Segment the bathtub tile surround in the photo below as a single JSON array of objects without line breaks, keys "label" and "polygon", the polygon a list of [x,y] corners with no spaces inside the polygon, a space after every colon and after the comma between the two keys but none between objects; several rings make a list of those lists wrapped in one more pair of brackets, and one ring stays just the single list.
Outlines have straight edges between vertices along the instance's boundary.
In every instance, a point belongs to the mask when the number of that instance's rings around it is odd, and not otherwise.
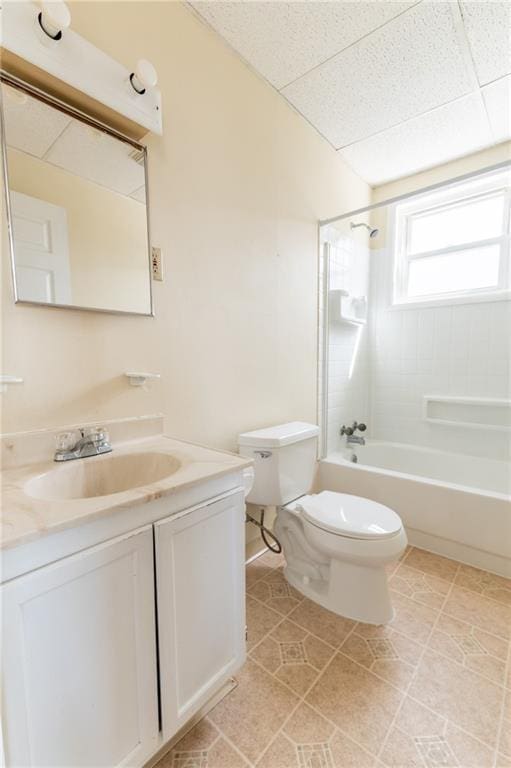
[{"label": "bathtub tile surround", "polygon": [[[510,390],[509,331],[511,324],[511,301],[489,300],[482,303],[453,304],[445,306],[403,307],[389,307],[391,291],[392,255],[388,246],[371,252],[371,292],[370,373],[371,435],[372,439],[426,446],[452,452],[497,459],[509,458],[510,445],[509,434],[497,431],[487,432],[459,427],[436,425],[423,421],[423,396],[432,394],[461,397],[465,396],[508,399]],[[387,228],[391,225],[389,213]]]},{"label": "bathtub tile surround", "polygon": [[250,609],[248,619],[249,659],[238,681],[238,688],[209,713],[158,764],[156,768],[338,768],[374,768],[460,766],[467,768],[507,768],[511,763],[511,682],[510,667],[511,607],[511,581],[416,548],[409,548],[399,563],[389,568],[396,618],[387,626],[365,625],[343,619],[298,595],[298,604],[286,617],[263,600],[271,584],[280,584],[283,558],[267,552],[246,567]]}]

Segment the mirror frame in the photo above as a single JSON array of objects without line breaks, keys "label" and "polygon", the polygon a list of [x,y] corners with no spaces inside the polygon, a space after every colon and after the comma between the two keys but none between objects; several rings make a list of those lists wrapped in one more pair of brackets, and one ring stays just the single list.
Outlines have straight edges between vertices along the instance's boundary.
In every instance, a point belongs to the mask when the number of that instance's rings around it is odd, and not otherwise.
[{"label": "mirror frame", "polygon": [[14,303],[33,306],[59,309],[63,309],[140,317],[155,317],[154,305],[151,248],[149,204],[148,171],[148,155],[146,146],[139,143],[51,95],[28,83],[0,69],[0,85],[4,83],[20,90],[73,118],[78,120],[132,146],[144,154],[144,169],[146,196],[147,256],[150,307],[148,312],[139,312],[65,304],[31,301],[19,298],[16,282],[16,269],[13,226],[11,210],[6,135],[4,118],[3,99],[0,86],[0,136],[4,190],[12,278],[14,298]]}]

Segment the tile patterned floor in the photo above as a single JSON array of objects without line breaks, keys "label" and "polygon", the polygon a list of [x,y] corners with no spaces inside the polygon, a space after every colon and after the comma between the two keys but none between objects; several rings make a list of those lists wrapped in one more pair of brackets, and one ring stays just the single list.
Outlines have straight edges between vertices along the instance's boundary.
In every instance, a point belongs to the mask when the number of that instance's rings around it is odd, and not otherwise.
[{"label": "tile patterned floor", "polygon": [[283,559],[268,552],[247,566],[248,661],[238,676],[239,686],[224,699],[158,763],[157,768],[398,768],[511,768],[511,581],[411,547],[400,561],[391,567],[389,574],[396,616],[389,625],[377,627],[354,622],[332,614],[308,600],[287,584],[282,573]]}]

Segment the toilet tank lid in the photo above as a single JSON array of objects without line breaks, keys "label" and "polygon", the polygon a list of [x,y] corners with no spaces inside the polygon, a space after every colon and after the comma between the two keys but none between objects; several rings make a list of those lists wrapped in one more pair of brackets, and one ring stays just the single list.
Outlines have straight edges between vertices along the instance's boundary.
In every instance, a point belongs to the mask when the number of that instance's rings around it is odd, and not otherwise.
[{"label": "toilet tank lid", "polygon": [[280,447],[319,436],[319,428],[315,425],[303,422],[291,422],[288,423],[243,433],[238,436],[238,446],[246,446],[274,448]]}]

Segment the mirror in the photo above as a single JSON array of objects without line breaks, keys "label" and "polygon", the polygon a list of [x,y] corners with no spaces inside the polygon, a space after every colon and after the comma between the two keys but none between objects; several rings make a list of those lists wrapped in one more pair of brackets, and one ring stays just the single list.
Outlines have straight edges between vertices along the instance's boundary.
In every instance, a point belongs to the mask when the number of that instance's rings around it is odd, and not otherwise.
[{"label": "mirror", "polygon": [[144,147],[120,136],[18,81],[2,76],[1,90],[2,101],[4,179],[7,191],[12,263],[16,302],[21,302],[122,313],[152,315],[151,271],[149,248],[146,191],[146,151]]}]

